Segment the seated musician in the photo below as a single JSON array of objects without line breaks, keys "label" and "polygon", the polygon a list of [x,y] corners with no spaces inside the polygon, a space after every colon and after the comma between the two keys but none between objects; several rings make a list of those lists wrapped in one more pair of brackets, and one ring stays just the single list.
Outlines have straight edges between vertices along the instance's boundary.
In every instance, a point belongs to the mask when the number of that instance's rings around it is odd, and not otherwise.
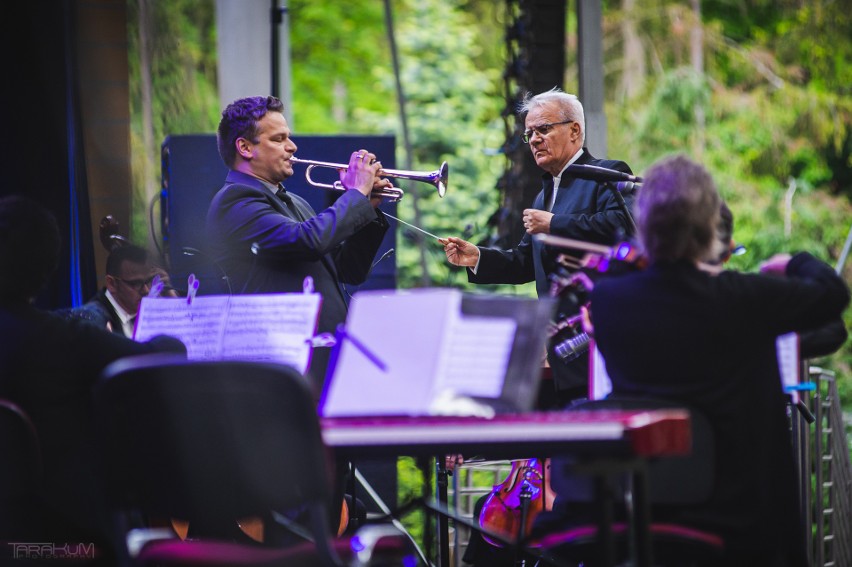
[{"label": "seated musician", "polygon": [[152,264],[147,250],[139,246],[131,244],[117,245],[109,253],[106,264],[105,286],[84,305],[69,312],[69,316],[82,319],[121,335],[128,337],[133,337],[134,324],[142,298],[150,292],[156,274],[165,285],[160,295],[176,297],[176,292],[169,284],[168,274],[162,269]]},{"label": "seated musician", "polygon": [[[596,342],[604,358],[615,396],[666,398],[695,407],[708,417],[714,429],[717,460],[714,494],[708,504],[679,512],[677,521],[719,533],[725,538],[726,566],[807,566],[806,537],[798,505],[796,469],[776,354],[776,337],[785,333],[813,329],[839,318],[849,301],[849,289],[831,267],[807,253],[775,255],[760,266],[761,275],[723,271],[713,274],[699,268],[700,262],[710,256],[720,215],[720,198],[711,175],[702,166],[681,155],[660,160],[649,169],[635,205],[639,239],[650,265],[644,270],[598,280],[591,295],[591,315]],[[565,508],[564,523],[571,523],[570,512]]]},{"label": "seated musician", "polygon": [[[122,357],[158,352],[186,353],[183,343],[171,337],[158,337],[147,343],[140,343],[101,330],[80,320],[70,320],[34,307],[34,300],[60,262],[61,240],[55,217],[37,203],[20,196],[0,198],[0,360],[0,396],[20,406],[32,420],[42,449],[43,475],[36,494],[16,505],[0,505],[0,540],[8,542],[50,542],[57,546],[94,543],[103,565],[114,565],[116,559],[110,551],[111,519],[103,502],[102,485],[98,477],[91,395],[101,372],[108,364]],[[0,563],[4,564],[12,551],[11,547],[0,553]],[[20,456],[4,454],[3,459],[15,460]]]}]

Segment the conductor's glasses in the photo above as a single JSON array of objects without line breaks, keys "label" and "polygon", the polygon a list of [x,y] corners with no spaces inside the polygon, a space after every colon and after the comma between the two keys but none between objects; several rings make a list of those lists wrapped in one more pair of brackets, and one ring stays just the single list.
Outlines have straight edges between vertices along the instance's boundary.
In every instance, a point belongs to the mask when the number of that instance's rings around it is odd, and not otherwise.
[{"label": "conductor's glasses", "polygon": [[574,122],[574,120],[566,120],[564,121],[544,124],[527,129],[523,133],[521,137],[522,141],[526,144],[528,144],[533,135],[537,133],[539,136],[544,137],[548,135],[552,130],[556,126]]}]

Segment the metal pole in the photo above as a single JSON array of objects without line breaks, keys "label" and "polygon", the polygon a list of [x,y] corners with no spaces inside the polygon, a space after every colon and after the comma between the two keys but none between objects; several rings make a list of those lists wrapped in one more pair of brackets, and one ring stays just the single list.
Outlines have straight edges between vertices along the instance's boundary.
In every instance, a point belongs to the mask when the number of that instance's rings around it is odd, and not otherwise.
[{"label": "metal pole", "polygon": [[841,274],[846,260],[850,251],[850,247],[852,247],[852,225],[851,225],[842,251],[837,263],[836,268],[836,273]]},{"label": "metal pole", "polygon": [[289,32],[289,10],[287,0],[271,0],[271,94],[281,99],[284,105],[284,114],[290,128],[294,129],[292,106],[292,74]]}]

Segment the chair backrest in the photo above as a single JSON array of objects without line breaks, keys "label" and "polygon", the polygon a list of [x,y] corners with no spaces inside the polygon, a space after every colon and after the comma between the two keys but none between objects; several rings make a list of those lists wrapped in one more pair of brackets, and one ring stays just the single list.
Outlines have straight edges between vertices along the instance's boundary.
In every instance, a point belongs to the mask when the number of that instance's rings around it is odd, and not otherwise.
[{"label": "chair backrest", "polygon": [[95,404],[107,480],[107,491],[113,504],[122,508],[133,508],[165,517],[205,523],[212,518],[232,519],[330,502],[328,467],[314,402],[306,379],[293,368],[280,365],[241,361],[190,361],[165,355],[153,355],[120,360],[106,368],[95,393]]},{"label": "chair backrest", "polygon": [[7,399],[0,399],[0,481],[0,534],[7,540],[32,541],[43,536],[45,520],[41,489],[43,474],[42,454],[36,430],[29,417],[21,407]]},{"label": "chair backrest", "polygon": [[37,489],[42,473],[41,451],[36,431],[28,415],[17,404],[5,399],[0,399],[0,453],[3,457],[0,461],[0,503],[31,494]]},{"label": "chair backrest", "polygon": [[[713,492],[715,477],[715,437],[710,422],[703,413],[687,405],[669,400],[617,397],[610,397],[605,399],[585,401],[570,407],[567,411],[585,411],[597,409],[622,409],[626,410],[672,408],[686,408],[690,411],[691,434],[691,450],[688,455],[656,459],[649,463],[648,473],[650,502],[654,506],[675,506],[704,503],[711,498]],[[562,474],[570,463],[562,459],[553,458],[553,476],[551,484],[556,494],[574,501],[588,501],[592,496],[591,479],[570,474]]]}]

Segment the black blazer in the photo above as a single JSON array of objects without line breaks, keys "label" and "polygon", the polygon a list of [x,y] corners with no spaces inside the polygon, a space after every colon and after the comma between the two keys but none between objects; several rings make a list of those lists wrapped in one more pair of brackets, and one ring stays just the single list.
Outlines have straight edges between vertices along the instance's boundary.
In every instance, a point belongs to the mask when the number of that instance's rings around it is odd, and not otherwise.
[{"label": "black blazer", "polygon": [[786,565],[804,565],[804,530],[800,528],[794,462],[786,409],[788,397],[783,393],[776,355],[776,337],[789,332],[815,328],[840,316],[849,300],[849,292],[841,278],[829,266],[802,252],[794,256],[788,264],[786,277],[728,272],[713,276],[687,263],[652,265],[648,270],[599,279],[592,293],[592,316],[597,345],[604,357],[615,395],[635,397],[647,396],[685,402],[703,412],[713,424],[716,441],[716,487],[712,501],[679,518],[726,534],[731,552],[767,558],[756,565],[771,565],[774,552],[795,559]]},{"label": "black blazer", "polygon": [[106,288],[102,288],[95,296],[82,306],[68,310],[58,310],[57,312],[71,318],[75,318],[85,320],[102,329],[106,329],[109,322],[113,334],[114,333],[125,337],[121,319],[114,307],[110,302],[106,295]]},{"label": "black blazer", "polygon": [[[376,253],[389,226],[381,211],[374,209],[367,198],[356,190],[346,191],[328,208],[317,214],[305,200],[293,193],[288,193],[296,210],[292,210],[269,190],[260,180],[241,172],[229,171],[224,187],[213,197],[208,210],[206,226],[210,253],[219,263],[228,276],[234,293],[302,292],[305,278],[311,276],[315,290],[323,297],[317,332],[333,332],[346,318],[348,304],[339,283],[361,284],[365,281]],[[309,372],[319,390],[325,377],[329,348],[316,348],[313,353]],[[251,252],[255,243],[259,254]]]}]

